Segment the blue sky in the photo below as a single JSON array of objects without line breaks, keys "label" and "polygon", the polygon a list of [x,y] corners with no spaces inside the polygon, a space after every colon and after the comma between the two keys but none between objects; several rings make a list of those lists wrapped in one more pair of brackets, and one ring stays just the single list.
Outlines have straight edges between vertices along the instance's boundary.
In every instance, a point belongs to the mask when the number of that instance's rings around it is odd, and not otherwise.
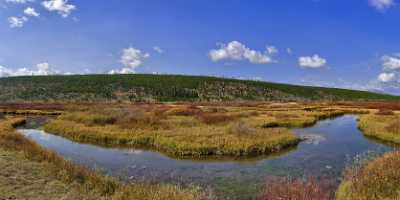
[{"label": "blue sky", "polygon": [[0,0],[0,76],[63,74],[68,73],[158,73],[207,75],[253,79],[277,82],[351,88],[366,90],[374,90],[400,94],[400,29],[398,25],[400,18],[400,8],[395,0],[252,0],[95,0]]}]

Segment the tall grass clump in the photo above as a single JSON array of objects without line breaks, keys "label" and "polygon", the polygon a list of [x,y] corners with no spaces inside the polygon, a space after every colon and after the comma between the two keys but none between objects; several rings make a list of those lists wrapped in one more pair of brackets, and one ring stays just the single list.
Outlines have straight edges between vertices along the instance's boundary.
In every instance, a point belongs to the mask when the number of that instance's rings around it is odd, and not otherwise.
[{"label": "tall grass clump", "polygon": [[357,167],[351,167],[346,171],[344,180],[338,190],[336,195],[338,200],[391,200],[400,199],[400,152],[391,152],[384,155]]}]

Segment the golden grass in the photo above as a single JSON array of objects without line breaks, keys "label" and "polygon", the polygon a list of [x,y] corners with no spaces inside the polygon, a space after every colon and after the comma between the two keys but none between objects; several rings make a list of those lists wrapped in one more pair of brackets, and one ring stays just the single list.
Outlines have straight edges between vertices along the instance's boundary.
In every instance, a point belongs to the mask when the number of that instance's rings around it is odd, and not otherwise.
[{"label": "golden grass", "polygon": [[136,147],[144,147],[153,148],[161,151],[173,156],[182,157],[190,156],[195,157],[218,155],[231,155],[240,156],[266,154],[279,151],[287,147],[295,145],[299,142],[299,138],[287,130],[282,128],[266,129],[257,129],[253,134],[245,135],[231,134],[226,126],[208,126],[202,125],[194,127],[178,126],[170,129],[156,130],[149,131],[144,129],[122,129],[117,126],[112,125],[106,126],[87,126],[72,121],[62,120],[55,120],[45,126],[45,130],[49,132],[64,136],[76,141],[108,145],[118,145]]},{"label": "golden grass", "polygon": [[348,170],[346,174],[343,182],[340,186],[336,194],[337,200],[395,200],[400,199],[400,152],[394,152],[392,153],[388,153],[360,167]]},{"label": "golden grass", "polygon": [[381,140],[389,142],[396,143],[400,144],[400,116],[399,114],[395,115],[386,115],[368,114],[370,115],[366,115],[360,116],[359,121],[359,127],[363,134],[369,137],[372,137]]},{"label": "golden grass", "polygon": [[300,139],[286,128],[312,126],[319,120],[338,116],[350,113],[368,113],[366,109],[334,107],[327,108],[315,105],[287,104],[287,109],[280,104],[262,105],[239,107],[232,106],[226,108],[219,105],[206,106],[170,104],[171,105],[156,105],[124,106],[104,108],[93,108],[85,111],[67,112],[45,126],[45,131],[63,136],[76,141],[103,145],[151,148],[176,157],[230,156],[244,156],[274,153],[286,148],[297,145]]},{"label": "golden grass", "polygon": [[[252,126],[244,120],[256,117],[260,114],[253,110],[217,109],[192,106],[177,107],[161,110],[156,108],[142,109],[138,108],[116,109],[101,112],[93,111],[65,113],[45,126],[45,131],[66,137],[75,141],[105,145],[151,148],[176,157],[230,156],[244,156],[274,153],[297,144],[301,140],[286,128],[270,128],[266,129],[259,126]],[[232,127],[240,121],[242,127]],[[248,127],[247,133],[243,135],[244,127]]]},{"label": "golden grass", "polygon": [[189,200],[204,199],[212,199],[213,195],[209,193],[204,193],[198,188],[184,188],[172,185],[151,185],[143,183],[124,185],[110,178],[101,176],[94,172],[65,160],[56,154],[45,149],[21,135],[14,132],[13,127],[25,122],[24,119],[5,119],[0,121],[0,147],[2,150],[22,153],[27,160],[45,164],[45,169],[56,178],[67,184],[78,184],[82,194],[87,194],[84,199],[108,199],[122,200],[127,199],[133,199],[142,200],[155,199],[159,200],[166,199]]}]

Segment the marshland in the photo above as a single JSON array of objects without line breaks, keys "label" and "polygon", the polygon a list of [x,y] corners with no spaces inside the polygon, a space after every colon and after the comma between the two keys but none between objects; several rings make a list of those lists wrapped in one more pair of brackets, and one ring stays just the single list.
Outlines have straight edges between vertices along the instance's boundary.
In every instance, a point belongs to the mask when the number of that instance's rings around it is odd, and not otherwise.
[{"label": "marshland", "polygon": [[[131,103],[55,104],[29,103],[1,105],[1,158],[0,164],[6,168],[0,179],[0,189],[6,198],[29,199],[34,195],[39,199],[73,198],[79,199],[296,199],[398,199],[400,185],[399,158],[397,150],[400,146],[398,122],[400,118],[400,104],[393,102],[260,102],[238,102],[219,102]],[[37,183],[35,187],[24,186]],[[39,187],[46,188],[39,192]]]}]

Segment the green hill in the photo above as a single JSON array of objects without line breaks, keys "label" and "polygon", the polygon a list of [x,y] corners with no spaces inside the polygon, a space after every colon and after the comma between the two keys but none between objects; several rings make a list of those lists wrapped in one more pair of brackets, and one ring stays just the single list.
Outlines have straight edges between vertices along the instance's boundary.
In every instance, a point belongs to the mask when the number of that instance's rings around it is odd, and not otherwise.
[{"label": "green hill", "polygon": [[199,76],[167,75],[155,75],[134,74],[130,75],[88,75],[54,76],[18,77],[0,78],[0,102],[40,101],[75,102],[121,101],[125,102],[144,101],[199,101],[260,100],[293,101],[301,100],[306,101],[311,100],[400,100],[400,97],[395,96],[362,91],[358,91],[343,89],[302,86],[255,81],[251,81]]}]

